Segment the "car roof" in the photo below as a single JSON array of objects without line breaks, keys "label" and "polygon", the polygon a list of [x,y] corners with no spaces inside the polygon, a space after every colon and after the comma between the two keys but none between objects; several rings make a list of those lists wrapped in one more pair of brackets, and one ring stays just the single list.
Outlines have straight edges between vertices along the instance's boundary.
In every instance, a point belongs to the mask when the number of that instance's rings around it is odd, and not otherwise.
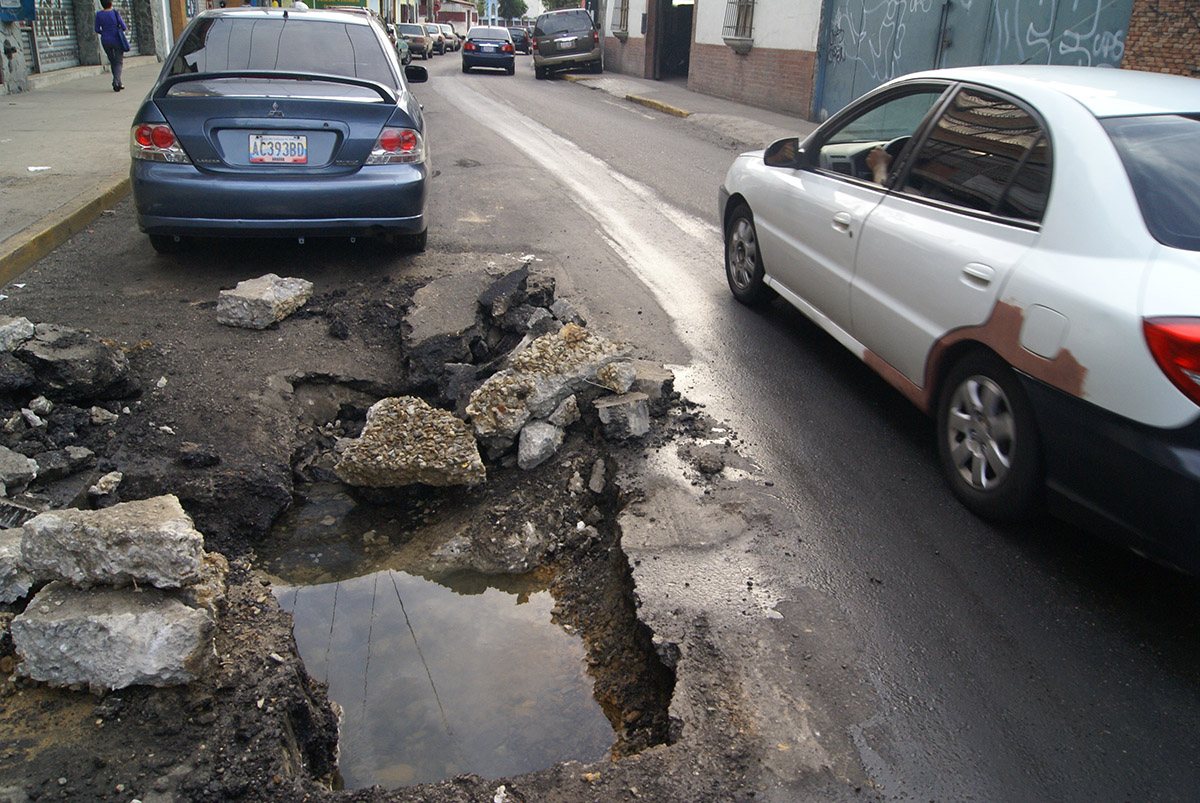
[{"label": "car roof", "polygon": [[[254,16],[285,19],[294,17],[301,18],[332,20],[356,24],[369,25],[374,17],[370,14],[348,8],[308,9],[242,6],[241,7],[210,9],[198,14],[196,18],[213,17]],[[364,8],[363,11],[371,11]]]},{"label": "car roof", "polygon": [[1019,94],[1036,86],[1041,91],[1050,90],[1075,100],[1099,118],[1121,116],[1178,113],[1200,113],[1200,80],[1183,76],[1110,68],[1046,65],[998,65],[927,71],[905,75],[901,80],[908,80],[934,77],[975,82]]}]

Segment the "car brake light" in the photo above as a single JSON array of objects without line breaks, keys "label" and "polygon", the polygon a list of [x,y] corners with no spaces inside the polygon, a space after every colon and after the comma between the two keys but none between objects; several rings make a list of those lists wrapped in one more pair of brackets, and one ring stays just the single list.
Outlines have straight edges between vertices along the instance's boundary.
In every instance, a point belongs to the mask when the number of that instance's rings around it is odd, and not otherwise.
[{"label": "car brake light", "polygon": [[419,163],[424,160],[423,143],[420,133],[412,129],[402,128],[385,128],[378,138],[365,164],[369,165],[407,163]]},{"label": "car brake light", "polygon": [[1200,318],[1144,318],[1143,325],[1144,335],[1151,352],[1159,366],[1176,387],[1193,402],[1200,404]]},{"label": "car brake light", "polygon": [[463,47],[464,50],[473,51],[478,49],[477,45],[472,42],[466,42]]},{"label": "car brake light", "polygon": [[131,133],[131,157],[136,160],[189,164],[191,160],[181,146],[169,125],[165,124],[140,124],[133,127]]},{"label": "car brake light", "polygon": [[504,44],[501,48],[501,52],[515,52],[515,47],[511,44]]}]

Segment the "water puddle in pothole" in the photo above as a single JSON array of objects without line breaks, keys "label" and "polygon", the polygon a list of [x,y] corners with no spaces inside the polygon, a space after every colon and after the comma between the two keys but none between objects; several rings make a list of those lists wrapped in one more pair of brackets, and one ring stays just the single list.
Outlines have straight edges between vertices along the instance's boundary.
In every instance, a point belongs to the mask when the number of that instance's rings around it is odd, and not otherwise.
[{"label": "water puddle in pothole", "polygon": [[402,521],[388,518],[388,511],[359,507],[340,493],[326,492],[286,515],[279,525],[272,546],[280,551],[262,567],[275,576],[274,592],[282,608],[293,614],[295,638],[309,675],[328,684],[328,695],[342,707],[339,766],[346,789],[378,785],[390,788],[435,781],[466,772],[493,778],[544,768],[565,760],[588,762],[601,759],[614,741],[613,729],[592,694],[592,682],[586,673],[586,650],[580,639],[553,619],[554,600],[545,585],[523,578],[464,575],[434,581],[406,572],[414,547]]}]

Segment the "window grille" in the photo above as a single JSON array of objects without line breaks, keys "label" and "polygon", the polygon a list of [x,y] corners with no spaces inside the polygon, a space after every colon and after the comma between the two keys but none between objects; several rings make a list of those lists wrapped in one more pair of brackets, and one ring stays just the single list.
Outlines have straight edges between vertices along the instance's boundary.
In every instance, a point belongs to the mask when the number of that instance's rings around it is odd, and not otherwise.
[{"label": "window grille", "polygon": [[628,32],[629,0],[615,0],[613,7],[611,23],[611,30],[614,32]]},{"label": "window grille", "polygon": [[727,38],[746,39],[752,38],[754,4],[755,0],[727,0],[727,6],[722,35]]}]

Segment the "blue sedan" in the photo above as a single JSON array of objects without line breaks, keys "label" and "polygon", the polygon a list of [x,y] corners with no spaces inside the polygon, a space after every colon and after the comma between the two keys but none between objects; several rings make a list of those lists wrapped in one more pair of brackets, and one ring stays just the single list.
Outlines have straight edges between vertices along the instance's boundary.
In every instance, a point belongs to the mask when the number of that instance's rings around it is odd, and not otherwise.
[{"label": "blue sedan", "polygon": [[515,49],[511,33],[504,27],[477,26],[470,29],[462,48],[462,71],[465,73],[476,67],[503,68],[509,75],[515,74]]},{"label": "blue sedan", "polygon": [[424,250],[426,239],[427,164],[423,117],[407,83],[428,80],[424,67],[402,66],[383,26],[367,16],[334,11],[247,7],[206,11],[194,19],[179,39],[154,86],[136,114],[131,133],[131,181],[138,223],[159,253],[179,252],[198,236],[238,237],[381,236],[405,250]]}]

